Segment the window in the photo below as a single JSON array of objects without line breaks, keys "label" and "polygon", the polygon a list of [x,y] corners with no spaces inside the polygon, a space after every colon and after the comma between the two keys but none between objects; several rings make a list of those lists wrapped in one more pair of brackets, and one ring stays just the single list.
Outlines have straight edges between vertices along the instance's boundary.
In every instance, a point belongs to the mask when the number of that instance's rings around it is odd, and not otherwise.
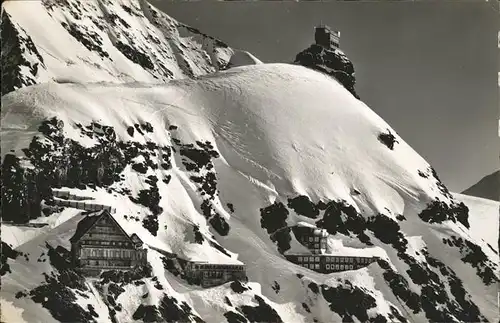
[{"label": "window", "polygon": [[[329,263],[330,261],[330,257],[326,257],[326,262]],[[328,264],[327,266],[329,266]]]},{"label": "window", "polygon": [[320,261],[320,257],[315,257],[315,261],[318,262]]},{"label": "window", "polygon": [[319,244],[317,242],[314,246],[314,248],[319,248]]},{"label": "window", "polygon": [[302,258],[300,255],[298,258],[298,262],[302,262]]},{"label": "window", "polygon": [[340,265],[340,269],[343,270],[344,270],[344,265]]},{"label": "window", "polygon": [[315,237],[314,240],[315,242],[319,242],[319,237]]},{"label": "window", "polygon": [[308,264],[307,263],[303,265],[305,268],[309,268]]},{"label": "window", "polygon": [[313,242],[313,237],[309,237],[309,242]]},{"label": "window", "polygon": [[330,268],[330,264],[326,264],[326,269],[329,270]]},{"label": "window", "polygon": [[314,262],[314,257],[310,256],[312,257],[309,257],[309,262]]},{"label": "window", "polygon": [[353,265],[349,265],[349,269],[353,269]]},{"label": "window", "polygon": [[315,264],[315,269],[319,269],[320,267],[320,265],[319,264]]}]

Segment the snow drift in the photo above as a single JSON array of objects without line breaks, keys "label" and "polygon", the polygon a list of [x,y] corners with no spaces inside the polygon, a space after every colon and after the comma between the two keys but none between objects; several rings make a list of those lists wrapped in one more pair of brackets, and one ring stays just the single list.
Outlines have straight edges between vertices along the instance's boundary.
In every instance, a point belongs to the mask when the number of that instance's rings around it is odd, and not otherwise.
[{"label": "snow drift", "polygon": [[249,65],[262,64],[262,62],[257,58],[250,53],[246,51],[237,50],[233,55],[232,55],[226,68],[229,68],[242,66]]},{"label": "snow drift", "polygon": [[[63,321],[71,316],[84,321],[150,321],[263,322],[418,321],[472,322],[497,320],[496,293],[498,251],[473,233],[476,225],[466,206],[449,193],[432,168],[390,126],[331,77],[300,66],[284,64],[256,64],[192,79],[174,80],[164,85],[138,84],[43,84],[21,89],[2,97],[2,177],[10,179],[6,201],[12,213],[40,217],[36,197],[29,195],[25,204],[15,204],[16,188],[29,179],[33,191],[42,192],[43,202],[50,206],[49,188],[58,187],[95,198],[96,203],[106,202],[117,210],[114,216],[127,232],[136,232],[149,248],[148,259],[151,268],[128,277],[104,275],[91,283],[64,265],[69,241],[80,213],[16,248],[3,244],[10,253],[2,260],[2,304],[14,320],[37,322]],[[327,229],[336,251],[379,256],[379,261],[363,269],[325,275],[289,263],[282,255],[297,243],[291,228],[300,221]],[[218,262],[246,263],[249,282],[234,282],[206,290],[188,283],[166,263],[166,254],[174,254],[182,258]],[[56,217],[62,210],[53,209],[47,212]]]}]

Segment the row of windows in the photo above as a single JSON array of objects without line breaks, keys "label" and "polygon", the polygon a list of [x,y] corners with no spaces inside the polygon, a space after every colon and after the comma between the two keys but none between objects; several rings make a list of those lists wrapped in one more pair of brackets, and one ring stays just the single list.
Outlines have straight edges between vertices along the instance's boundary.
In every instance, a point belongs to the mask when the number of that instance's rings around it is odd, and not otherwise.
[{"label": "row of windows", "polygon": [[112,261],[102,260],[81,260],[79,264],[89,266],[110,267],[118,266],[125,267],[130,267],[132,263],[131,260],[116,260]]},{"label": "row of windows", "polygon": [[132,247],[132,243],[124,241],[113,241],[95,240],[82,240],[82,244],[85,245],[100,245],[111,246],[115,246]]},{"label": "row of windows", "polygon": [[137,254],[140,259],[142,255],[142,253],[138,253],[134,250],[121,250],[99,249],[89,249],[85,248],[80,250],[80,256],[83,258],[95,257],[110,258],[132,258],[135,253]]},{"label": "row of windows", "polygon": [[309,236],[311,237],[303,237],[302,241],[307,242],[307,241],[310,242],[318,242],[320,241],[320,237],[316,236],[315,237]]},{"label": "row of windows", "polygon": [[304,264],[302,265],[306,268],[315,269],[320,269],[320,265],[318,264]]},{"label": "row of windows", "polygon": [[326,264],[326,269],[329,270],[345,270],[354,269],[354,266],[352,265],[332,264]]},{"label": "row of windows", "polygon": [[[326,264],[326,270],[343,270],[354,269],[354,266],[352,265],[334,264]],[[320,268],[320,264],[306,264],[308,263],[301,265],[306,268],[319,270]]]},{"label": "row of windows", "polygon": [[[356,262],[359,263],[370,263],[371,259],[370,258],[348,257],[343,257],[328,256],[324,257],[326,262],[329,263],[345,263],[343,262],[350,263]],[[298,258],[298,262],[318,262],[320,261],[320,257],[316,256],[312,256],[306,257],[299,256]]]},{"label": "row of windows", "polygon": [[243,266],[231,265],[226,265],[208,264],[194,264],[193,267],[195,269],[205,270],[210,269],[223,270],[225,269],[242,270],[244,269]]},{"label": "row of windows", "polygon": [[316,256],[315,258],[314,256],[308,257],[303,257],[299,256],[298,259],[299,262],[318,262],[320,261],[320,257]]},{"label": "row of windows", "polygon": [[219,271],[205,271],[203,274],[204,277],[207,278],[221,278],[223,277],[223,273]]}]

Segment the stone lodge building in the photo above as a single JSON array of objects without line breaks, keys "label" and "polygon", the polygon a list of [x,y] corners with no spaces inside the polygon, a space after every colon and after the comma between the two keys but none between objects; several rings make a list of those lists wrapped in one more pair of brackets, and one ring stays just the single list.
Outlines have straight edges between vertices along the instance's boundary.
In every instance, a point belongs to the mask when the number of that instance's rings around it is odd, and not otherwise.
[{"label": "stone lodge building", "polygon": [[85,274],[92,275],[97,275],[104,270],[130,270],[137,266],[144,265],[147,263],[147,249],[143,249],[143,243],[139,237],[135,234],[129,236],[107,210],[104,210],[99,212],[88,215],[79,222],[75,233],[70,240],[71,244],[71,248],[72,260],[75,267],[81,269]]}]

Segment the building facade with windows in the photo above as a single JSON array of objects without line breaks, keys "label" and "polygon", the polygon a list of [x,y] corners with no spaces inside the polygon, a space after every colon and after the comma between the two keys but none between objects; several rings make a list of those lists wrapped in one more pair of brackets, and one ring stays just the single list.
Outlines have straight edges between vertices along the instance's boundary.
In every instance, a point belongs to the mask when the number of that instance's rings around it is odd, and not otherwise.
[{"label": "building facade with windows", "polygon": [[85,273],[91,275],[97,275],[103,270],[129,270],[137,266],[147,264],[147,250],[143,248],[143,242],[136,234],[128,235],[108,211],[104,210],[96,214],[87,216],[79,222],[75,233],[70,240],[73,265]]},{"label": "building facade with windows", "polygon": [[358,269],[364,267],[377,260],[375,257],[344,256],[340,255],[334,255],[330,253],[327,242],[328,234],[325,229],[319,229],[312,226],[300,223],[292,229],[294,234],[298,241],[308,249],[310,253],[291,253],[284,255],[288,260],[304,267],[322,273],[328,273],[341,271]]},{"label": "building facade with windows", "polygon": [[318,45],[325,47],[330,48],[330,47],[339,48],[340,36],[340,32],[331,30],[329,26],[323,25],[321,25],[315,28],[315,43]]},{"label": "building facade with windows", "polygon": [[333,255],[287,255],[288,260],[304,267],[322,273],[327,273],[350,270],[353,270],[365,267],[369,264],[375,261],[375,257],[348,257]]},{"label": "building facade with windows", "polygon": [[246,279],[245,265],[231,264],[217,264],[202,262],[195,262],[189,261],[185,267],[186,276],[191,279],[198,281],[202,287],[210,287],[223,284],[229,281]]},{"label": "building facade with windows", "polygon": [[310,250],[314,254],[323,254],[327,252],[327,242],[328,234],[325,229],[319,229],[304,225],[300,224],[293,228],[294,235],[296,236],[299,242]]}]

